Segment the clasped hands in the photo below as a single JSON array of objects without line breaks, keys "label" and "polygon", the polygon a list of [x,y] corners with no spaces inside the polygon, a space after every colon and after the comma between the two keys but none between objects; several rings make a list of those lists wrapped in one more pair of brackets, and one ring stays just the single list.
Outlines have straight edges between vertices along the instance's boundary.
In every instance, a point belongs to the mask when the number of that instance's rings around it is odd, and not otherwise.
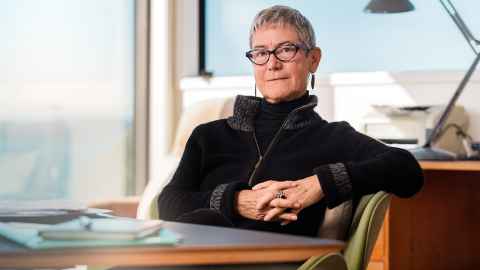
[{"label": "clasped hands", "polygon": [[[256,185],[250,190],[243,190],[237,193],[236,200],[236,204],[237,212],[243,217],[256,220],[271,221],[279,221],[283,226],[298,219],[298,213],[305,208],[319,201],[324,197],[323,192],[317,177],[318,176],[314,175],[302,179],[291,181],[279,181],[271,180],[260,183]],[[279,198],[278,194],[283,194],[283,197]]]}]

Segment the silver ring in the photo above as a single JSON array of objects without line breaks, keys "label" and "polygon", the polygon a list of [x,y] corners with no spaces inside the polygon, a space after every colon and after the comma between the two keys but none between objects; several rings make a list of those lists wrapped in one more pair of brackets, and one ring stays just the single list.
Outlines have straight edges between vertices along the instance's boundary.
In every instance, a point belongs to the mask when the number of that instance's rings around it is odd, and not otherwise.
[{"label": "silver ring", "polygon": [[279,190],[281,191],[277,191],[275,194],[275,198],[278,199],[282,199],[286,198],[285,194],[283,190]]}]

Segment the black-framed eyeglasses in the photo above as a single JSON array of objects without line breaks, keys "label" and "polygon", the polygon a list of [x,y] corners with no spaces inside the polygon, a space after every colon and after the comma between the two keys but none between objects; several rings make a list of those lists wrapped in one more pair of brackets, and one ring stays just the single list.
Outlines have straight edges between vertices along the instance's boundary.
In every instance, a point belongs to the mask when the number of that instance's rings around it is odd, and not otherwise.
[{"label": "black-framed eyeglasses", "polygon": [[252,63],[258,65],[262,65],[266,64],[269,60],[271,54],[273,54],[279,61],[284,62],[288,62],[292,60],[296,55],[299,49],[304,49],[307,53],[310,49],[305,45],[301,43],[299,44],[289,43],[285,43],[272,50],[268,50],[264,48],[259,48],[248,51],[245,55]]}]

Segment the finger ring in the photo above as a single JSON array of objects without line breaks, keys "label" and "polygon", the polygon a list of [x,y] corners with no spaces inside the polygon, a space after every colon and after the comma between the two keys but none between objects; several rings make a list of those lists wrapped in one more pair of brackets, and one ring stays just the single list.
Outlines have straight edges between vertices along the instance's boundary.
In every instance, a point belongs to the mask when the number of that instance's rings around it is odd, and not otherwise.
[{"label": "finger ring", "polygon": [[275,194],[275,198],[280,199],[282,199],[286,198],[285,193],[284,194],[283,190],[279,190],[281,191],[277,191]]}]

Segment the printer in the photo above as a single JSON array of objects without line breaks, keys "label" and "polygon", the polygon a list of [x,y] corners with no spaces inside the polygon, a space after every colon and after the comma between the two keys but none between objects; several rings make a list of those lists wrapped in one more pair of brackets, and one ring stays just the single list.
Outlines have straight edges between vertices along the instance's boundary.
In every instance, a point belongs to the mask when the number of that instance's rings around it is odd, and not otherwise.
[{"label": "printer", "polygon": [[[444,110],[445,106],[440,105],[428,106],[403,106],[381,105],[372,105],[372,110],[363,117],[363,132],[369,136],[377,139],[389,144],[394,144],[399,147],[408,148],[423,145],[435,126]],[[452,110],[443,128],[442,134],[434,144],[435,147],[449,151],[460,155],[464,155],[466,151],[461,139],[457,134],[458,126],[466,134],[469,123],[469,119],[463,106],[456,105]]]}]

